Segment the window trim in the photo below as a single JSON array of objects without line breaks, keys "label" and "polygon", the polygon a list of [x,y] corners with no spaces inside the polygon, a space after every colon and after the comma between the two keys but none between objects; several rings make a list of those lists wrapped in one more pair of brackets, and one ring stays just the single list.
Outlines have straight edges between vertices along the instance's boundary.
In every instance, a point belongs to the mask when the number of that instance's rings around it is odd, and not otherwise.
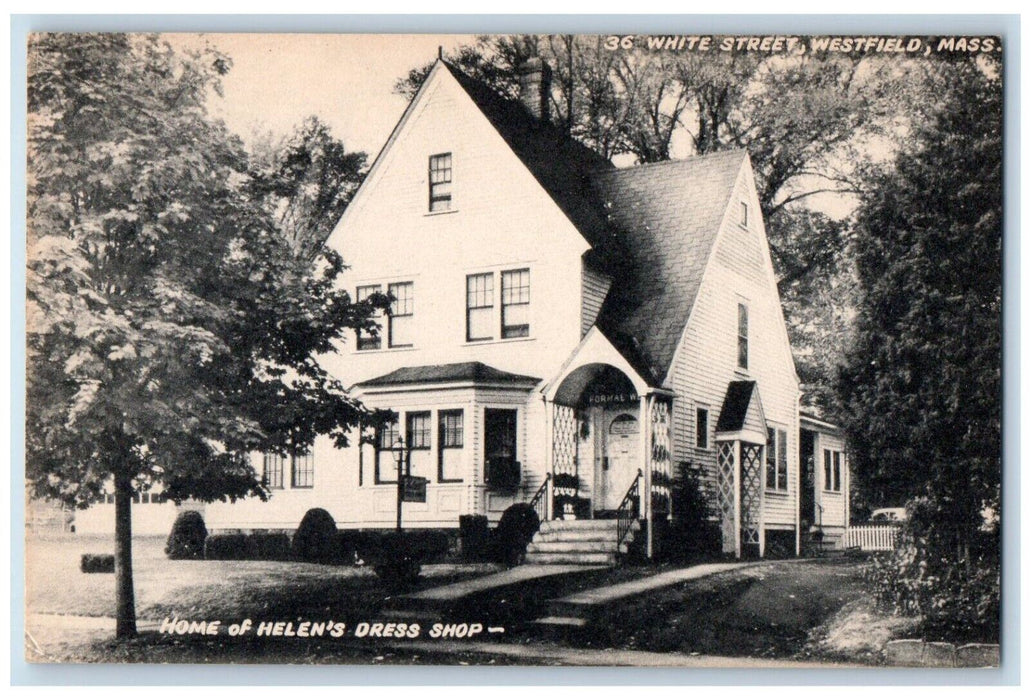
[{"label": "window trim", "polygon": [[[452,151],[430,154],[427,163],[428,201],[427,212],[431,214],[439,214],[454,211],[453,203],[454,169],[454,160]],[[446,159],[446,166],[438,170],[447,172],[447,179],[439,182],[434,182],[434,163],[436,159]],[[435,195],[434,188],[441,185],[447,185],[447,195]],[[446,207],[439,209],[433,208],[436,202],[446,202]]]},{"label": "window trim", "polygon": [[[444,464],[444,450],[465,450],[465,432],[466,426],[464,418],[464,408],[444,409],[437,411],[438,440],[437,445],[437,483],[462,483],[465,478],[444,478],[443,472]],[[447,444],[447,430],[445,420],[451,416],[459,416],[461,423],[457,433],[459,443],[452,445]]]}]

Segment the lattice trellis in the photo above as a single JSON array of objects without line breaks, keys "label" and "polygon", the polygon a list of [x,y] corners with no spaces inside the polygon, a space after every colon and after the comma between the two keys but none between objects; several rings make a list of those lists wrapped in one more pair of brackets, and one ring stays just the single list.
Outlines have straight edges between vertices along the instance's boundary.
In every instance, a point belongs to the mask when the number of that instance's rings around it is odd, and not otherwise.
[{"label": "lattice trellis", "polygon": [[749,443],[741,443],[740,451],[741,455],[741,518],[742,540],[744,544],[759,545],[760,515],[762,488],[762,446]]},{"label": "lattice trellis", "polygon": [[735,451],[733,442],[717,442],[717,500],[721,518],[721,528],[724,551],[734,551],[736,539],[735,526]]},{"label": "lattice trellis", "polygon": [[[553,431],[553,475],[563,474],[578,475],[579,439],[580,422],[576,410],[572,407],[556,404],[554,408]],[[577,490],[561,486],[555,486],[555,495],[577,496]]]},{"label": "lattice trellis", "polygon": [[670,509],[672,480],[670,420],[670,404],[666,401],[657,399],[653,401],[651,411],[650,466],[652,473],[651,485],[652,491],[651,495],[653,512],[662,513],[668,513]]}]

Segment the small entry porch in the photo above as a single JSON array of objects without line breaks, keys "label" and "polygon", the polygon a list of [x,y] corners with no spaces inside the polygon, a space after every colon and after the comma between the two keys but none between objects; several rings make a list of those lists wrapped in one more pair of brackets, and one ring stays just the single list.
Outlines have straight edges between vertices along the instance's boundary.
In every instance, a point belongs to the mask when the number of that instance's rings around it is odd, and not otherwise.
[{"label": "small entry porch", "polygon": [[653,521],[671,517],[672,454],[671,445],[672,392],[655,385],[596,328],[591,330],[560,372],[543,390],[546,413],[547,474],[532,502],[541,520],[605,520],[614,521],[614,549],[620,551],[641,525],[642,549],[650,558],[654,550]]}]

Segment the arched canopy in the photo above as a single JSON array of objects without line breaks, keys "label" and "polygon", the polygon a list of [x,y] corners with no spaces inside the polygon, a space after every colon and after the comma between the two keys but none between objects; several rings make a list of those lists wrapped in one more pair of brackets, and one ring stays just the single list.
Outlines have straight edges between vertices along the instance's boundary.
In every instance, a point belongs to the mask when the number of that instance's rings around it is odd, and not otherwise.
[{"label": "arched canopy", "polygon": [[648,383],[604,335],[594,326],[567,360],[557,376],[543,389],[546,400],[570,406],[586,405],[591,396],[607,394],[613,396],[624,395],[628,401],[632,396],[645,396],[651,389]]}]

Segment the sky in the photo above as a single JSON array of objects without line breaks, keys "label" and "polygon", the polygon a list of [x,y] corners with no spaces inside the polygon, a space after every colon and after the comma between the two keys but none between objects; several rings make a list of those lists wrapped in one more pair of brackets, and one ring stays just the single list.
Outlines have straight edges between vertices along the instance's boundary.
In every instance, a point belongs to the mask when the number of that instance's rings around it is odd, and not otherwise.
[{"label": "sky", "polygon": [[407,99],[393,92],[393,84],[411,69],[433,61],[441,44],[446,52],[461,44],[474,42],[475,36],[468,35],[225,34],[167,35],[172,45],[195,46],[206,41],[232,57],[233,66],[224,79],[224,97],[213,96],[209,104],[212,115],[224,119],[228,127],[249,142],[256,132],[270,131],[275,135],[286,135],[308,115],[317,115],[349,151],[362,150],[374,156],[384,143],[406,107]]}]

